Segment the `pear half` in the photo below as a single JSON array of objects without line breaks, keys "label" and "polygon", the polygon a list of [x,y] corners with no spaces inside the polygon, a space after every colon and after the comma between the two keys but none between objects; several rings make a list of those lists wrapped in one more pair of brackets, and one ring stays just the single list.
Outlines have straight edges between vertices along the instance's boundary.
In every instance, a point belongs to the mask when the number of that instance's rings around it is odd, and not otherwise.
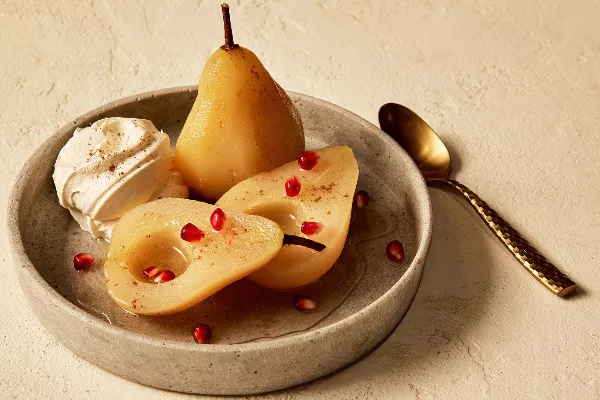
[{"label": "pear half", "polygon": [[305,142],[302,124],[299,113],[286,93],[273,79],[253,52],[234,43],[229,20],[228,7],[226,17],[224,8],[225,27],[227,42],[210,57],[203,70],[198,85],[198,95],[190,112],[176,144],[174,158],[177,169],[183,176],[185,183],[207,201],[215,201],[235,184],[261,172],[273,169],[297,158],[304,149]]},{"label": "pear half", "polygon": [[[318,151],[319,159],[315,167],[308,171],[302,170],[296,160],[273,170],[259,174],[238,184],[222,196],[216,204],[226,209],[262,216],[277,222],[285,233],[308,238],[324,244],[327,248],[321,252],[316,252],[307,248],[298,246],[286,246],[267,264],[248,278],[266,287],[282,289],[296,288],[311,283],[326,273],[334,264],[343,250],[349,227],[354,193],[358,177],[358,166],[351,149],[343,146],[325,148]],[[294,197],[287,196],[284,183],[293,176],[299,178],[301,185],[300,193]],[[301,227],[303,222],[318,222],[321,227],[317,233],[310,235],[302,234]]]},{"label": "pear half", "polygon": [[[225,225],[221,231],[214,231],[210,223],[210,216],[217,207],[209,204],[183,199],[167,198],[138,206],[124,215],[114,228],[108,254],[104,265],[108,293],[122,308],[137,314],[164,315],[182,311],[205,299],[222,288],[259,269],[277,255],[283,244],[284,235],[277,223],[265,218],[234,212],[225,212]],[[177,277],[173,280],[157,284],[143,275],[143,270],[152,266],[173,271]],[[205,237],[196,242],[187,242],[180,237],[182,227],[190,222],[205,233]]]}]

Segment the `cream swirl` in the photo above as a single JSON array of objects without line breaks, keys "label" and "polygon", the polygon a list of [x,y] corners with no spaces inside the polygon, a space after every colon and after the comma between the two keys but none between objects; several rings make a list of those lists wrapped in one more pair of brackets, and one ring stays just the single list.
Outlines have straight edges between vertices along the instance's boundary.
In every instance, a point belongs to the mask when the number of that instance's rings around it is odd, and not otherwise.
[{"label": "cream swirl", "polygon": [[123,214],[136,206],[161,197],[187,197],[188,193],[179,173],[171,170],[173,164],[169,136],[160,131],[149,120],[114,117],[100,120],[85,129],[76,129],[73,135],[60,152],[56,162],[53,177],[60,204],[68,209],[84,230],[91,232],[94,237],[102,237],[109,239],[112,227]]}]

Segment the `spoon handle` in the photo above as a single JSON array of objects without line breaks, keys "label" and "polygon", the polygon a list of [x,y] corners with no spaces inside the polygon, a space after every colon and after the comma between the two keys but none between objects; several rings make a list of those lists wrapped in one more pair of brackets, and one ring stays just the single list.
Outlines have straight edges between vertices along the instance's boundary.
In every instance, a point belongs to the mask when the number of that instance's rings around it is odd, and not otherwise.
[{"label": "spoon handle", "polygon": [[575,289],[576,284],[551,263],[533,246],[503,219],[484,201],[468,188],[455,180],[449,179],[441,179],[434,182],[442,182],[457,190],[466,198],[488,226],[527,270],[544,286],[557,296],[562,297],[567,295]]}]

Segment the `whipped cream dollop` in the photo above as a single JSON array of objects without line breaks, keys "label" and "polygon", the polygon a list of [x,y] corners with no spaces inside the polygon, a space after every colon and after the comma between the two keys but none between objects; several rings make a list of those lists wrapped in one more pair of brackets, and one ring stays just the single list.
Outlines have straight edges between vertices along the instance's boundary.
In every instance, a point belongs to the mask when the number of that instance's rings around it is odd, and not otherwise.
[{"label": "whipped cream dollop", "polygon": [[169,136],[157,129],[150,120],[114,117],[100,120],[83,129],[76,129],[72,137],[61,150],[56,161],[53,176],[60,204],[69,210],[82,229],[92,233],[94,238],[103,238],[109,242],[112,229],[122,215],[136,206],[163,197],[188,197],[188,189],[185,185],[181,176],[174,168]]}]

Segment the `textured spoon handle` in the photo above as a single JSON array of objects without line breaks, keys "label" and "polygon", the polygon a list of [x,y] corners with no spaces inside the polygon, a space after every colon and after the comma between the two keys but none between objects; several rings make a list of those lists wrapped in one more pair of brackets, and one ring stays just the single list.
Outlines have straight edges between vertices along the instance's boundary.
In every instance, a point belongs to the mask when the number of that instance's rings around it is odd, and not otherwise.
[{"label": "textured spoon handle", "polygon": [[575,288],[576,284],[551,263],[546,258],[503,219],[484,201],[473,192],[465,186],[454,180],[448,179],[444,180],[435,180],[435,182],[442,182],[452,187],[462,194],[470,203],[489,227],[520,262],[539,282],[556,295],[562,297],[572,292]]}]

